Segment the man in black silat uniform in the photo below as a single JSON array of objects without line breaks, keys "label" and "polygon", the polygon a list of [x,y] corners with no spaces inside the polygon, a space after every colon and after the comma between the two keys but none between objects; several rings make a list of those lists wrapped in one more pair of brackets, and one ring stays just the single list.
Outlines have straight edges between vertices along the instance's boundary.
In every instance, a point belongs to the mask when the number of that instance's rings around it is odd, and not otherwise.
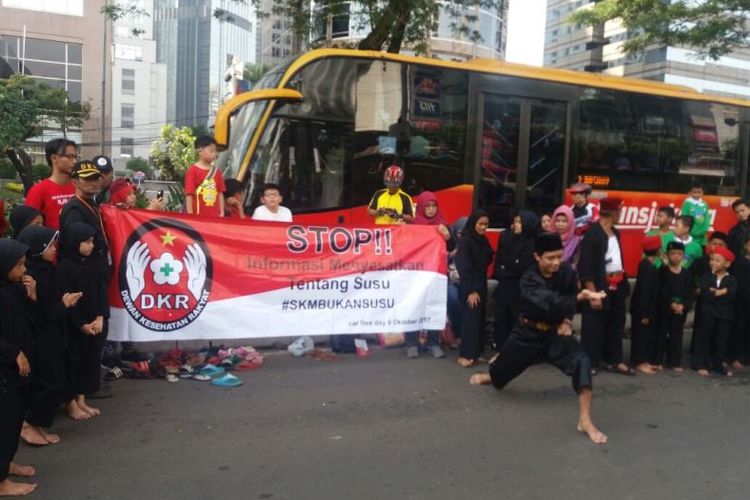
[{"label": "man in black silat uniform", "polygon": [[556,366],[572,378],[573,387],[579,398],[580,411],[577,429],[588,436],[595,444],[605,444],[608,438],[595,427],[591,419],[592,387],[591,366],[588,356],[572,334],[572,318],[576,311],[577,302],[602,299],[605,293],[585,289],[579,292],[575,272],[570,265],[562,261],[563,249],[562,242],[558,233],[542,233],[536,237],[534,256],[537,264],[528,269],[521,278],[520,316],[500,355],[490,362],[488,374],[473,374],[470,380],[472,385],[491,384],[500,390],[540,358]]}]

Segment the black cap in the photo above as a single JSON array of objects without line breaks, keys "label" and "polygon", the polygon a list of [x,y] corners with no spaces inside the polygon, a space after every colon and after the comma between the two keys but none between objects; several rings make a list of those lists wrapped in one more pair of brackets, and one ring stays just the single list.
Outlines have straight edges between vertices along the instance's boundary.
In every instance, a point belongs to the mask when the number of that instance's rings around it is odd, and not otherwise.
[{"label": "black cap", "polygon": [[685,246],[682,242],[674,240],[671,240],[667,245],[667,252],[668,252],[672,250],[679,250],[684,252],[685,250]]},{"label": "black cap", "polygon": [[563,246],[562,239],[558,233],[548,232],[541,232],[535,238],[535,254],[541,255],[546,252],[552,252],[562,250]]},{"label": "black cap", "polygon": [[87,160],[83,160],[76,163],[73,168],[70,174],[72,178],[90,178],[96,176],[101,176],[102,174],[94,162]]},{"label": "black cap", "polygon": [[104,173],[113,172],[113,165],[111,160],[109,157],[102,155],[98,155],[93,158],[92,161],[101,172]]}]

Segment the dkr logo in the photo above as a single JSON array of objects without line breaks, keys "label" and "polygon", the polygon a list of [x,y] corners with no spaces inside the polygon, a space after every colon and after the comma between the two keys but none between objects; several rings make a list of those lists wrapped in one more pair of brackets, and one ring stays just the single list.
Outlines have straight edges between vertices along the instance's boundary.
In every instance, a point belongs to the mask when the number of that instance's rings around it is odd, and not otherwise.
[{"label": "dkr logo", "polygon": [[170,219],[153,219],[141,225],[128,238],[119,267],[119,280],[120,294],[126,309],[133,319],[146,328],[155,331],[171,331],[186,326],[199,316],[208,302],[212,280],[212,264],[208,250],[199,233],[184,223]]}]

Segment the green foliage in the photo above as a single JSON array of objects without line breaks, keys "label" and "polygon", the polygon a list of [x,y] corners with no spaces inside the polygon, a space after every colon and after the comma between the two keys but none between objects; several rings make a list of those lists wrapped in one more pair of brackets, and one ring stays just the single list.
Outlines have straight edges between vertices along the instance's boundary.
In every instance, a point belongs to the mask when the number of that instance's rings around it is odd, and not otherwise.
[{"label": "green foliage", "polygon": [[17,173],[15,167],[7,160],[3,158],[0,158],[0,179],[15,179]]},{"label": "green foliage", "polygon": [[603,0],[594,4],[592,9],[579,10],[567,19],[571,23],[595,26],[619,18],[628,29],[628,38],[623,47],[625,53],[632,54],[641,52],[651,45],[687,46],[694,50],[698,58],[715,60],[736,50],[750,47],[750,27],[747,23],[750,7],[748,0],[707,0],[697,1],[675,0],[670,2],[662,0]]},{"label": "green foliage", "polygon": [[185,199],[183,190],[181,185],[169,185],[169,195],[166,202],[166,209],[169,211],[178,211],[183,207]]},{"label": "green foliage", "polygon": [[182,182],[187,168],[197,160],[197,153],[194,147],[195,137],[189,127],[178,128],[172,125],[164,125],[161,130],[159,138],[151,145],[150,155],[161,175],[162,179]]},{"label": "green foliage", "polygon": [[244,80],[248,82],[251,88],[271,69],[271,66],[264,64],[255,64],[249,63],[245,65],[243,73]]},{"label": "green foliage", "polygon": [[148,179],[152,179],[154,176],[153,168],[149,165],[147,161],[140,157],[136,157],[129,160],[126,164],[126,169],[130,171],[135,172],[140,171],[144,173]]},{"label": "green foliage", "polygon": [[136,196],[136,200],[135,207],[141,209],[145,209],[149,206],[149,201],[144,191],[140,188],[136,188],[135,191]]},{"label": "green foliage", "polygon": [[197,124],[190,127],[193,136],[197,138],[206,135],[212,135],[204,124]]},{"label": "green foliage", "polygon": [[40,163],[32,166],[32,177],[35,182],[48,178],[51,174],[51,167],[45,163],[45,164]]},{"label": "green foliage", "polygon": [[[134,3],[127,4],[117,3],[116,4],[106,5],[100,9],[100,13],[104,14],[106,18],[113,22],[126,19],[135,20],[144,17],[150,17],[150,14],[144,9],[140,8]],[[131,28],[131,34],[136,38],[145,33],[145,30],[137,28]]]}]

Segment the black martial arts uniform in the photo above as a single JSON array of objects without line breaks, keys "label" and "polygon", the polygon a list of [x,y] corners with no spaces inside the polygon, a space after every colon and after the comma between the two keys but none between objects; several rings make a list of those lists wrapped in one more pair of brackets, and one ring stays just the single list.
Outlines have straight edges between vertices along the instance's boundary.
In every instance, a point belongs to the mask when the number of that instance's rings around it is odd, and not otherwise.
[{"label": "black martial arts uniform", "polygon": [[552,364],[571,377],[574,390],[578,392],[583,388],[592,388],[591,365],[588,357],[583,348],[573,336],[560,336],[557,332],[559,325],[566,319],[571,319],[576,312],[578,288],[576,275],[569,263],[562,263],[560,270],[550,278],[544,278],[536,265],[527,270],[522,277],[520,282],[521,294],[519,306],[520,317],[517,323],[498,358],[490,364],[489,371],[493,386],[500,390],[538,359],[543,359]]},{"label": "black martial arts uniform", "polygon": [[[635,366],[650,362],[654,346],[654,333],[658,325],[657,308],[659,293],[658,283],[659,269],[647,258],[643,258],[639,265],[637,278],[630,304],[632,334],[631,341],[631,364]],[[649,320],[647,326],[642,323],[643,319]]]},{"label": "black martial arts uniform", "polygon": [[[104,266],[98,260],[78,254],[77,258],[70,257],[79,247],[81,242],[95,235],[94,229],[86,224],[77,222],[70,225],[66,231],[62,246],[66,248],[66,256],[58,265],[58,278],[62,293],[83,292],[82,297],[75,306],[70,309],[69,332],[69,371],[71,378],[73,394],[93,394],[100,389],[100,380],[101,352],[107,335],[109,312],[109,306],[107,292],[107,277]],[[86,335],[81,331],[81,327],[95,320],[98,315],[104,318],[102,332],[97,335]]]},{"label": "black martial arts uniform", "polygon": [[67,310],[62,301],[62,293],[58,284],[55,267],[42,258],[42,252],[56,237],[57,231],[41,226],[27,226],[17,238],[30,247],[27,258],[27,273],[36,280],[37,304],[35,311],[35,365],[31,377],[31,399],[26,421],[33,426],[48,428],[52,426],[60,405],[70,399],[67,370],[66,335]]},{"label": "black martial arts uniform", "polygon": [[22,351],[32,364],[33,340],[33,326],[29,309],[30,305],[25,287],[19,283],[10,283],[7,279],[9,272],[25,253],[28,247],[16,241],[4,239],[0,241],[0,482],[7,478],[10,465],[17,451],[27,403],[28,379],[20,375],[16,359]]},{"label": "black martial arts uniform", "polygon": [[[96,203],[76,196],[67,202],[60,213],[60,238],[62,242],[66,242],[67,234],[72,224],[77,223],[85,223],[94,229],[94,251],[89,259],[98,263],[106,268],[108,279],[111,266],[111,256],[102,216]],[[79,256],[76,249],[69,249],[64,243],[60,248],[60,261],[69,258],[76,260]]]},{"label": "black martial arts uniform", "polygon": [[746,257],[737,257],[731,266],[730,271],[737,279],[737,293],[735,299],[735,323],[730,336],[730,359],[740,361],[744,364],[750,363],[750,258]]},{"label": "black martial arts uniform", "polygon": [[[663,265],[659,272],[659,313],[660,322],[657,332],[654,353],[652,363],[658,365],[663,365],[666,351],[666,364],[670,367],[681,367],[683,334],[686,317],[694,302],[695,290],[694,277],[691,271],[680,267],[679,273],[673,273],[668,265]],[[682,304],[684,308],[683,314],[675,314],[671,308],[671,304]]]},{"label": "black martial arts uniform", "polygon": [[506,231],[501,235],[495,259],[494,278],[499,281],[494,296],[495,300],[494,323],[494,339],[496,350],[501,351],[502,347],[516,323],[518,316],[518,306],[520,298],[520,279],[524,272],[534,264],[534,237],[538,231],[539,219],[537,215],[527,210],[519,210],[518,215],[521,219],[522,229],[521,234],[516,234],[511,230]]},{"label": "black martial arts uniform", "polygon": [[[597,292],[606,290],[607,294],[601,310],[594,310],[589,302],[583,303],[581,343],[590,358],[593,367],[598,367],[601,361],[608,365],[616,366],[623,362],[622,340],[626,316],[626,300],[629,293],[629,284],[623,270],[619,283],[612,282],[614,277],[606,273],[606,257],[609,241],[609,237],[599,222],[595,224],[586,232],[581,244],[581,253],[578,267],[581,283],[585,289],[585,282],[593,282]],[[612,228],[620,247],[620,261],[624,264],[619,230]]]},{"label": "black martial arts uniform", "polygon": [[[455,260],[460,279],[460,303],[462,310],[462,319],[460,356],[472,360],[477,359],[482,353],[484,347],[487,292],[487,269],[492,261],[493,252],[490,244],[486,237],[475,232],[475,226],[480,217],[488,215],[478,210],[469,217],[464,230],[464,235],[460,241]],[[467,298],[474,292],[479,293],[480,301],[476,307],[472,308],[467,304]]]},{"label": "black martial arts uniform", "polygon": [[[695,338],[695,351],[693,359],[693,368],[699,370],[703,369],[707,370],[711,369],[725,374],[724,359],[727,353],[728,342],[734,316],[735,300],[737,289],[737,277],[727,274],[720,281],[715,274],[709,272],[703,275],[699,282],[699,286],[701,302],[701,313],[696,317]],[[726,295],[717,297],[712,290],[726,289]]]},{"label": "black martial arts uniform", "polygon": [[750,221],[741,221],[731,228],[727,235],[727,246],[734,254],[737,260],[744,256],[744,243],[750,236]]}]

